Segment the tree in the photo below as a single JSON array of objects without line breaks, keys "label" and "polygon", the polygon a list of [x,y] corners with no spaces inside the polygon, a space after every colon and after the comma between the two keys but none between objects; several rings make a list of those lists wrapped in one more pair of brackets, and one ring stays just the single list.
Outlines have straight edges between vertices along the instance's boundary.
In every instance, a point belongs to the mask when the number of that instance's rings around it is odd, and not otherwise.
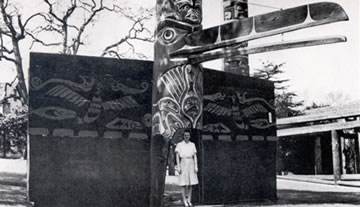
[{"label": "tree", "polygon": [[[101,17],[115,13],[120,15],[116,18],[126,18],[129,22],[133,22],[132,26],[128,29],[128,34],[124,37],[120,37],[120,40],[108,46],[104,45],[101,47],[103,47],[101,56],[109,55],[108,56],[122,57],[122,55],[118,53],[116,49],[125,43],[131,47],[131,52],[135,52],[135,47],[131,44],[130,40],[135,40],[149,42],[153,42],[153,33],[146,27],[144,22],[152,18],[153,9],[135,8],[131,8],[113,3],[109,0],[72,0],[66,2],[58,0],[57,1],[43,0],[43,1],[47,6],[47,12],[42,16],[45,23],[36,26],[29,34],[33,39],[33,44],[39,44],[43,46],[60,46],[62,52],[60,53],[77,55],[81,46],[86,46],[85,39],[90,34],[96,23],[100,22]],[[50,41],[45,38],[51,35],[56,37]]]},{"label": "tree", "polygon": [[136,52],[135,47],[132,42],[136,41],[137,42],[143,42],[154,43],[154,33],[150,31],[150,29],[144,24],[150,21],[154,20],[154,8],[150,9],[139,8],[136,13],[132,12],[130,8],[125,8],[115,7],[115,11],[121,14],[128,19],[132,23],[130,28],[128,29],[128,33],[117,41],[110,45],[105,48],[101,56],[105,56],[107,55],[112,57],[123,58],[125,57],[127,52],[123,53],[124,54],[119,53],[119,47],[125,44],[130,47],[128,51],[130,51],[135,54],[142,59],[148,59],[143,53]]},{"label": "tree", "polygon": [[289,79],[281,79],[277,76],[285,72],[281,69],[285,63],[276,64],[268,61],[262,63],[262,68],[256,69],[254,70],[253,77],[272,81],[275,85],[275,104],[276,114],[277,118],[281,118],[294,116],[302,114],[299,107],[303,106],[303,101],[297,101],[295,100],[297,96],[295,92],[288,91],[288,86],[283,84],[289,81]]},{"label": "tree", "polygon": [[[97,1],[93,0],[89,1],[83,0],[70,0],[70,2],[58,1],[42,0],[47,5],[48,9],[47,13],[43,13],[43,17],[45,21],[45,25],[39,25],[28,34],[33,38],[34,42],[32,43],[39,43],[44,46],[61,46],[61,52],[64,54],[71,54],[76,55],[78,52],[81,45],[83,45],[83,36],[85,31],[95,20],[99,13],[106,11],[111,11],[111,9],[105,6],[103,0]],[[39,34],[42,34],[42,38],[43,37],[50,34],[47,33],[54,33],[51,35],[57,35],[61,37],[59,41],[47,43],[40,37],[39,39]],[[83,16],[83,20],[78,22],[74,22],[73,19],[79,18],[79,16],[82,12]]]},{"label": "tree", "polygon": [[24,22],[22,16],[19,12],[18,8],[13,4],[9,3],[10,0],[0,0],[0,17],[1,15],[0,24],[0,60],[4,59],[11,62],[15,65],[16,70],[19,81],[19,92],[24,100],[26,104],[28,100],[27,88],[26,87],[24,75],[23,68],[22,58],[20,50],[20,41],[24,40],[26,36],[26,30],[28,25],[30,21],[36,17],[42,16],[40,13],[36,13],[27,18]]}]

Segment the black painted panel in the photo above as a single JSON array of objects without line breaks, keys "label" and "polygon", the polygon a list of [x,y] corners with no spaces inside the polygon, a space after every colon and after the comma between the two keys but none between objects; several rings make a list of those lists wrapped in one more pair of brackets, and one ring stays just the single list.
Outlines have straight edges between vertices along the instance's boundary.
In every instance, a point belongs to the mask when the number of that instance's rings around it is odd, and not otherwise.
[{"label": "black painted panel", "polygon": [[224,203],[236,203],[249,200],[276,199],[276,167],[275,163],[276,149],[276,142],[233,141],[211,140],[204,140],[203,143],[203,181],[202,185],[203,189],[203,203],[213,203],[217,204]]},{"label": "black painted panel", "polygon": [[246,136],[250,139],[255,139],[260,138],[257,136],[267,137],[276,135],[275,112],[273,105],[274,101],[274,88],[271,82],[254,78],[216,71],[208,70],[204,70],[204,97],[203,128],[204,134],[229,135],[234,139],[238,136]]},{"label": "black painted panel", "polygon": [[217,204],[226,203],[236,203],[248,200],[276,199],[276,139],[275,114],[272,104],[274,99],[273,84],[267,81],[216,71],[204,70],[204,102],[203,125],[201,151],[202,168],[201,191],[201,203],[208,203]]},{"label": "black painted panel", "polygon": [[30,115],[29,119],[30,137],[30,200],[34,202],[36,206],[127,206],[148,206],[150,193],[150,155],[152,62],[75,56],[42,54],[32,53],[31,57],[30,70]]}]

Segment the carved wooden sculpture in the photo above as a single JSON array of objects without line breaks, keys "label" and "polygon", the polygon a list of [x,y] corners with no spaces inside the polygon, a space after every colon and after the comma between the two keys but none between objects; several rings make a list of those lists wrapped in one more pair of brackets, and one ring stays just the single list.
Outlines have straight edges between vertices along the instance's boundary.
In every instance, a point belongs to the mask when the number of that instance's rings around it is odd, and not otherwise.
[{"label": "carved wooden sculpture", "polygon": [[156,31],[155,51],[155,56],[153,76],[153,113],[152,144],[152,179],[151,206],[161,206],[164,184],[168,142],[172,137],[177,129],[182,128],[201,128],[202,101],[202,67],[198,64],[193,65],[186,62],[179,62],[170,60],[170,53],[181,48],[185,45],[184,38],[189,34],[202,29],[201,26],[202,17],[201,12],[201,0],[158,0],[157,5],[157,13],[158,25]]},{"label": "carved wooden sculpture", "polygon": [[156,31],[155,52],[153,79],[152,152],[151,157],[152,175],[151,186],[151,206],[162,206],[162,198],[164,187],[168,142],[179,128],[202,128],[203,95],[202,82],[202,69],[200,62],[238,55],[250,54],[292,48],[343,42],[347,40],[343,36],[274,43],[248,47],[243,47],[225,50],[223,48],[240,44],[249,41],[283,33],[320,25],[347,20],[348,18],[342,7],[334,3],[316,3],[242,19],[203,30],[201,24],[202,0],[157,0],[157,17],[158,23]]},{"label": "carved wooden sculpture", "polygon": [[[224,14],[224,20],[227,21],[232,21],[238,19],[247,18],[248,16],[248,7],[247,0],[223,0]],[[224,59],[224,71],[242,75],[249,76],[249,72],[248,55],[241,55],[237,56],[233,56]],[[248,43],[243,43],[245,44],[238,45],[233,48],[230,47],[229,49],[233,49],[241,47],[246,47]]]}]

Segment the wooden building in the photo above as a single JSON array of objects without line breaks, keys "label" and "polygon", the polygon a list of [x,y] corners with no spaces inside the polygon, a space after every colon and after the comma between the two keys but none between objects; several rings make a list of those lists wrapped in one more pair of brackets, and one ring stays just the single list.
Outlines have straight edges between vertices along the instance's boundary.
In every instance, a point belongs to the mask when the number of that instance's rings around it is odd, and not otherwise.
[{"label": "wooden building", "polygon": [[283,169],[299,174],[334,174],[336,180],[341,179],[341,175],[346,174],[360,174],[360,161],[359,157],[360,151],[360,101],[354,103],[332,107],[327,107],[311,110],[304,115],[293,117],[278,119],[277,124],[278,129],[277,134],[280,140],[294,140],[295,146],[291,146],[293,155],[287,155],[293,158],[284,162],[288,163],[280,163]]}]

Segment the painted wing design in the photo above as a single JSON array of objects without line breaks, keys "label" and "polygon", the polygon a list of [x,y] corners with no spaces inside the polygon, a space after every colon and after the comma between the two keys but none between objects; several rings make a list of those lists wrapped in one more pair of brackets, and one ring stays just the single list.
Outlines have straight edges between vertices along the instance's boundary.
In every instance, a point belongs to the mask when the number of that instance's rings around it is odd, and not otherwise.
[{"label": "painted wing design", "polygon": [[204,109],[204,111],[206,111],[210,113],[214,114],[218,116],[231,116],[232,112],[231,113],[231,109],[218,105],[214,103],[209,103],[209,105],[208,103]]},{"label": "painted wing design", "polygon": [[46,92],[46,95],[62,98],[74,104],[79,107],[83,106],[84,104],[89,102],[89,100],[85,98],[78,93],[71,89],[65,86],[61,85],[58,85]]},{"label": "painted wing design", "polygon": [[104,110],[121,110],[138,107],[141,106],[130,96],[125,96],[118,99],[113,100],[102,103]]}]

